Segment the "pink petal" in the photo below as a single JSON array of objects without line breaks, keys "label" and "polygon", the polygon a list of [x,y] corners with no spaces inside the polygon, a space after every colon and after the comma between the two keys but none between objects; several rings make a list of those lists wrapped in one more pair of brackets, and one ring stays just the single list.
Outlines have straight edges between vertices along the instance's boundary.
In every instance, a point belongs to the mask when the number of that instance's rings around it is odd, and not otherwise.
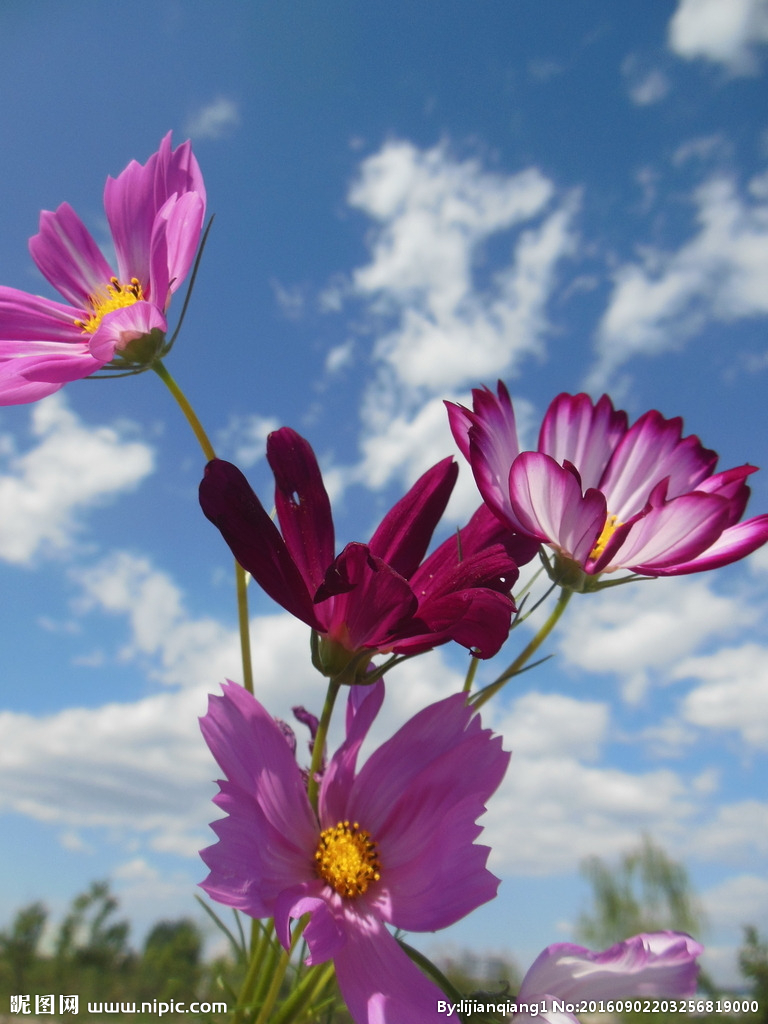
[{"label": "pink petal", "polygon": [[608,395],[603,395],[595,405],[587,394],[570,395],[565,393],[556,397],[550,405],[542,422],[537,450],[550,456],[562,466],[566,461],[577,467],[584,488],[599,488],[602,475],[619,441],[627,431],[627,415],[622,411],[615,411]]},{"label": "pink petal", "polygon": [[[447,925],[494,896],[499,881],[485,869],[488,848],[471,846],[481,829],[475,823],[506,771],[510,756],[502,750],[501,739],[482,727],[461,693],[423,709],[369,757],[347,794],[345,818],[360,822],[378,844],[382,867],[381,885],[389,896],[388,918],[396,925],[415,930],[433,930]],[[462,773],[456,773],[457,762],[463,765]]]},{"label": "pink petal", "polygon": [[611,947],[603,952],[594,952],[576,945],[556,944],[543,951],[525,975],[518,997],[519,1002],[533,1001],[546,995],[566,1001],[593,1000],[650,996],[689,996],[695,992],[698,970],[696,959],[703,951],[703,947],[689,936],[682,933],[660,932],[639,935]]},{"label": "pink petal", "polygon": [[310,863],[318,838],[317,822],[307,799],[303,778],[284,736],[274,720],[256,699],[242,687],[231,682],[222,686],[223,696],[210,695],[208,713],[200,720],[201,732],[228,781],[257,801],[267,820],[283,835],[285,843],[308,854]]},{"label": "pink petal", "polygon": [[728,520],[728,501],[717,496],[694,492],[675,499],[638,517],[617,547],[609,543],[600,559],[596,561],[593,571],[600,572],[616,567],[625,567],[639,573],[655,575],[657,569],[669,568],[697,557],[713,544],[722,533]]},{"label": "pink petal", "polygon": [[516,521],[522,530],[558,548],[565,555],[584,565],[598,539],[606,522],[607,512],[604,495],[593,489],[582,496],[580,483],[572,472],[556,463],[551,457],[537,452],[524,452],[515,461],[510,472],[509,483],[510,499]]},{"label": "pink petal", "polygon": [[285,948],[290,948],[291,922],[308,913],[311,917],[301,936],[309,947],[309,955],[305,961],[309,966],[325,962],[337,954],[347,940],[344,918],[338,906],[340,899],[334,894],[330,896],[330,890],[319,878],[285,890],[279,896],[274,909],[276,934]]},{"label": "pink petal", "polygon": [[81,307],[88,302],[89,297],[105,287],[113,276],[113,272],[91,235],[70,205],[63,202],[55,212],[43,211],[40,216],[40,232],[30,239],[29,246],[33,259],[47,280],[66,298],[76,306]]},{"label": "pink petal", "polygon": [[[120,279],[127,281],[136,276],[147,287],[151,279],[150,255],[152,234],[156,216],[171,196],[195,192],[205,204],[205,192],[199,168],[188,141],[172,152],[170,132],[162,141],[158,152],[151,156],[144,167],[133,160],[116,179],[108,178],[104,194],[105,209],[115,243]],[[162,305],[165,296],[151,296]]]},{"label": "pink petal", "polygon": [[165,288],[175,292],[185,279],[195,259],[202,231],[205,209],[204,199],[198,193],[187,193],[179,196],[173,195],[160,210],[153,227],[153,242],[151,246],[154,255],[155,249],[154,237],[161,231],[164,236],[164,263],[159,263],[153,254],[151,273],[151,287],[153,298],[161,307],[165,304]]},{"label": "pink petal", "polygon": [[443,993],[413,963],[382,924],[374,918],[359,918],[349,927],[348,941],[334,957],[337,978],[343,998],[356,1024],[444,1024],[446,1016],[438,1013],[438,1000],[444,999]]},{"label": "pink petal", "polygon": [[347,795],[353,783],[359,751],[381,707],[385,692],[384,684],[381,680],[370,686],[359,685],[351,687],[347,703],[346,738],[333,756],[323,777],[319,795],[319,805],[321,821],[335,823],[345,819],[347,812],[346,803]]},{"label": "pink petal", "polygon": [[0,287],[0,358],[4,357],[61,350],[61,344],[77,346],[75,351],[86,352],[88,339],[74,321],[87,316],[87,312],[45,298],[7,287]]},{"label": "pink petal", "polygon": [[725,529],[716,541],[694,558],[687,561],[676,562],[673,566],[665,568],[655,568],[653,574],[660,576],[679,575],[718,568],[736,561],[748,555],[768,542],[768,515],[764,514]]},{"label": "pink petal", "polygon": [[620,442],[605,472],[600,488],[606,496],[608,511],[624,523],[643,509],[653,488],[661,481],[668,478],[667,498],[672,499],[695,489],[697,485],[711,474],[717,461],[717,453],[703,448],[697,437],[691,436],[681,439],[682,419],[665,419],[654,409],[639,418]]},{"label": "pink petal", "polygon": [[508,392],[503,382],[499,381],[496,396],[487,388],[473,390],[473,412],[447,402],[450,425],[459,446],[470,462],[479,489],[485,501],[495,514],[504,521],[511,517],[507,484],[510,465],[519,453],[519,448],[513,406]]}]

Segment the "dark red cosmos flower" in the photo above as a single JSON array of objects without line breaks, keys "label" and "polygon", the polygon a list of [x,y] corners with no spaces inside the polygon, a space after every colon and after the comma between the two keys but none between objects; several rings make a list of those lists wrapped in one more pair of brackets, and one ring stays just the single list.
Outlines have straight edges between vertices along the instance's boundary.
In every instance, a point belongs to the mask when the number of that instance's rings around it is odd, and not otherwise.
[{"label": "dark red cosmos flower", "polygon": [[425,559],[428,545],[450,497],[459,470],[450,457],[429,469],[386,515],[368,543],[349,543],[337,557],[330,503],[314,453],[308,442],[290,428],[282,428],[268,436],[267,457],[275,477],[278,530],[238,468],[220,459],[209,462],[200,486],[200,502],[205,515],[216,525],[238,561],[276,602],[346,653],[364,650],[416,654],[453,639],[485,659],[496,654],[506,639],[515,607],[509,593],[518,576],[518,565],[534,556],[535,542],[515,536],[482,506],[467,525]]}]

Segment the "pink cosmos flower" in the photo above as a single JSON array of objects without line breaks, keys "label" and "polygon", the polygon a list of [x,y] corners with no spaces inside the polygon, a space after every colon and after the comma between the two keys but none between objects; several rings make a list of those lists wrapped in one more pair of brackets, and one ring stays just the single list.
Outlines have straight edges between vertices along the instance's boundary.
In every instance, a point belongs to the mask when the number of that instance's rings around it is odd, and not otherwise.
[{"label": "pink cosmos flower", "polygon": [[275,502],[281,535],[238,468],[219,459],[209,463],[199,490],[204,514],[217,526],[239,562],[274,600],[344,651],[372,650],[417,653],[453,639],[487,658],[496,653],[508,635],[514,605],[508,593],[518,576],[517,565],[533,557],[535,550],[528,538],[513,538],[485,508],[478,511],[466,527],[423,560],[433,532],[445,508],[459,470],[449,457],[427,471],[387,514],[368,544],[350,543],[336,556],[332,510],[317,461],[309,443],[289,427],[270,434],[266,453],[276,479]]},{"label": "pink cosmos flower", "polygon": [[353,687],[348,698],[346,740],[333,756],[320,782],[317,815],[310,804],[300,769],[278,725],[250,694],[234,683],[223,686],[223,697],[211,696],[207,715],[200,721],[204,737],[226,777],[214,801],[227,815],[211,825],[220,840],[201,854],[211,872],[201,886],[213,899],[258,918],[273,917],[279,941],[289,948],[291,921],[310,914],[303,936],[309,947],[308,965],[333,959],[341,992],[356,1024],[439,1024],[444,1018],[436,1010],[443,993],[410,962],[385,925],[412,931],[433,931],[450,925],[495,896],[499,881],[485,867],[489,849],[474,843],[481,830],[475,823],[504,775],[510,757],[458,694],[433,704],[417,714],[356,769],[357,755],[384,698],[382,682],[366,687]]},{"label": "pink cosmos flower", "polygon": [[54,212],[41,212],[39,233],[30,240],[30,252],[41,273],[63,295],[66,304],[6,287],[0,287],[0,405],[33,402],[59,389],[67,382],[91,375],[118,357],[123,368],[145,363],[162,352],[167,326],[165,315],[172,293],[181,285],[195,258],[204,218],[206,198],[202,176],[188,141],[172,151],[170,132],[144,166],[132,161],[116,179],[107,178],[103,201],[117,257],[117,271],[113,270],[79,217],[66,202]]},{"label": "pink cosmos flower", "polygon": [[[580,1024],[572,1010],[553,1009],[553,1000],[577,1008],[583,1002],[656,997],[689,997],[695,993],[698,974],[696,959],[703,951],[703,947],[689,936],[683,933],[664,931],[638,935],[617,944],[602,952],[593,952],[581,946],[564,943],[552,945],[543,951],[526,974],[516,1000],[519,1007],[537,1006],[536,1012],[530,1013],[523,1009],[513,1017],[515,1024],[535,1024],[538,1020],[550,1024]],[[546,1008],[544,1012],[539,1012],[542,1002]]]},{"label": "pink cosmos flower", "polygon": [[630,427],[626,412],[616,411],[606,394],[595,403],[585,394],[557,396],[548,408],[541,427],[537,451],[519,452],[512,402],[503,383],[499,382],[497,396],[487,389],[473,391],[473,410],[447,403],[452,431],[474,474],[484,500],[501,521],[551,546],[558,553],[559,570],[588,590],[590,577],[624,568],[646,576],[680,575],[719,567],[743,557],[768,541],[768,514],[739,523],[750,493],[745,480],[756,468],[749,465],[715,473],[717,454],[703,447],[696,436],[682,437],[682,419],[665,419],[655,409],[644,414]]}]

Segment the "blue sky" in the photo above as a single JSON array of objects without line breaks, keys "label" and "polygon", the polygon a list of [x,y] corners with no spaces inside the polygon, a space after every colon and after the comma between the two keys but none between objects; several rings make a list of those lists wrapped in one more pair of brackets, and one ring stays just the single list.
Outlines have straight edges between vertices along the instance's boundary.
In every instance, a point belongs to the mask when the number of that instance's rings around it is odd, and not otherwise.
[{"label": "blue sky", "polygon": [[[189,315],[168,363],[224,457],[239,462],[267,503],[270,485],[262,450],[268,430],[290,424],[310,439],[328,476],[340,541],[365,538],[381,514],[425,468],[454,450],[442,405],[502,376],[510,385],[528,443],[550,399],[561,390],[607,391],[634,418],[650,407],[677,416],[730,466],[748,462],[767,468],[768,124],[765,81],[768,4],[763,0],[563,4],[554,0],[438,4],[310,2],[205,4],[138,0],[127,14],[102,3],[33,2],[3,4],[0,14],[0,281],[51,296],[27,252],[40,212],[67,200],[106,246],[102,184],[134,158],[144,162],[167,131],[194,142],[215,220]],[[208,692],[239,672],[229,557],[195,501],[202,463],[191,434],[157,378],[151,374],[125,380],[77,382],[38,405],[0,409],[0,610],[2,617],[0,748],[1,922],[23,903],[42,898],[55,916],[93,878],[109,876],[139,936],[156,918],[193,912],[192,891],[204,873],[196,851],[210,842],[214,769],[196,728]],[[768,556],[760,552],[742,564],[704,576],[646,583],[572,601],[546,666],[522,678],[492,711],[515,757],[486,819],[502,895],[466,921],[421,946],[509,952],[524,966],[548,942],[567,939],[587,897],[577,866],[590,853],[613,859],[648,832],[688,868],[710,916],[708,966],[727,981],[743,922],[768,927],[766,756],[768,749]],[[251,594],[258,694],[272,712],[286,717],[293,702],[319,709],[323,686],[309,666],[306,630],[256,591]],[[463,673],[464,652],[445,649],[404,666],[391,683],[378,739],[427,701],[451,693]],[[464,466],[444,530],[465,518],[478,500]],[[753,479],[752,515],[768,509],[766,468]]]}]

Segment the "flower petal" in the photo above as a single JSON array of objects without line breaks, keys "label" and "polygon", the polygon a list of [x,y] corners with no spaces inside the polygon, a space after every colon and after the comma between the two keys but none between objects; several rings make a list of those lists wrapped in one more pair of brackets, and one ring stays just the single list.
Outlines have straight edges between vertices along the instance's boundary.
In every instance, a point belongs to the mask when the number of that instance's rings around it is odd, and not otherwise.
[{"label": "flower petal", "polygon": [[697,556],[687,561],[677,561],[673,566],[664,568],[655,567],[653,575],[660,576],[679,575],[718,568],[743,558],[768,542],[768,515],[764,514],[726,528],[714,542]]},{"label": "flower petal", "polygon": [[538,451],[549,455],[562,466],[567,460],[577,468],[584,488],[598,488],[604,471],[618,442],[627,430],[627,415],[622,411],[616,411],[607,395],[603,395],[595,405],[587,394],[572,395],[563,393],[552,401],[542,422],[539,438]]},{"label": "flower petal", "polygon": [[286,546],[305,581],[308,590],[313,595],[321,585],[335,556],[334,528],[330,503],[315,455],[309,443],[291,428],[285,427],[270,434],[267,443],[267,458],[275,477],[275,501],[279,523]]},{"label": "flower petal", "polygon": [[694,492],[677,498],[649,511],[635,520],[617,547],[609,542],[601,557],[596,562],[592,571],[597,572],[608,571],[621,566],[646,575],[655,575],[658,568],[670,569],[679,563],[687,562],[701,554],[715,542],[726,527],[729,511],[728,501],[715,495]]},{"label": "flower petal", "polygon": [[280,534],[239,469],[224,460],[212,460],[206,467],[199,491],[200,504],[205,515],[219,530],[238,561],[254,578],[270,596],[287,610],[315,629],[322,629],[305,583]]},{"label": "flower petal", "polygon": [[420,477],[403,498],[398,501],[386,515],[371,539],[369,546],[372,553],[383,560],[404,578],[409,579],[423,559],[434,531],[447,505],[458,475],[458,467],[450,456],[434,466]]},{"label": "flower petal", "polygon": [[382,924],[374,918],[359,918],[349,929],[348,941],[334,957],[337,977],[342,996],[356,1024],[444,1024],[445,1014],[438,1014],[438,1000],[445,998],[440,989],[421,972],[404,952]]},{"label": "flower petal", "polygon": [[574,473],[555,462],[550,456],[535,452],[524,452],[513,463],[509,477],[510,499],[516,521],[524,531],[555,546],[565,555],[583,564],[587,560],[597,541],[605,524],[607,513],[604,495],[594,489],[588,490],[583,496],[580,484]]},{"label": "flower petal", "polygon": [[346,738],[334,754],[323,777],[319,795],[319,809],[321,822],[334,824],[344,819],[347,813],[346,799],[354,778],[359,751],[383,703],[385,688],[383,679],[369,686],[357,685],[350,688],[347,704],[346,727]]},{"label": "flower petal", "polygon": [[275,721],[252,695],[242,687],[231,682],[222,686],[223,696],[210,695],[208,712],[200,721],[201,731],[213,755],[229,782],[256,800],[270,823],[281,830],[287,842],[299,849],[314,850],[318,834],[317,824],[306,795],[304,780],[284,735]]},{"label": "flower petal", "polygon": [[651,996],[687,996],[695,993],[698,970],[696,959],[703,951],[703,947],[685,933],[660,932],[637,935],[602,952],[594,952],[579,946],[565,943],[552,945],[543,951],[526,974],[517,997],[520,1002],[533,1001],[546,994],[562,1000],[571,1001]]},{"label": "flower petal", "polygon": [[75,320],[85,315],[85,311],[15,289],[7,287],[0,287],[0,357],[25,355],[37,352],[56,351],[62,343],[77,346],[80,353],[87,351],[87,339],[80,328],[76,326]]},{"label": "flower petal", "polygon": [[450,425],[458,445],[470,462],[479,489],[485,501],[495,514],[503,520],[509,520],[511,512],[507,484],[510,466],[520,451],[517,436],[514,412],[509,393],[502,381],[498,381],[497,397],[487,388],[473,390],[473,411],[446,402]]},{"label": "flower petal", "polygon": [[408,633],[408,623],[416,611],[417,601],[408,582],[381,560],[373,556],[366,545],[351,542],[334,561],[315,597],[318,612],[329,636],[351,650],[366,647],[387,649],[404,630]]},{"label": "flower petal", "polygon": [[[166,291],[174,292],[179,288],[186,277],[195,259],[202,231],[205,209],[205,201],[197,192],[171,196],[158,213],[153,228],[151,247],[151,293],[153,298],[161,307],[165,307]],[[158,244],[156,239],[161,234],[163,239],[161,255],[157,255]]]},{"label": "flower petal", "polygon": [[600,488],[606,496],[608,511],[624,523],[643,509],[655,485],[662,480],[669,478],[667,497],[672,499],[692,490],[712,473],[717,461],[717,453],[703,448],[698,438],[691,436],[681,439],[682,419],[665,419],[654,409],[639,418],[620,441],[606,470]]},{"label": "flower petal", "polygon": [[359,773],[347,795],[345,818],[360,822],[378,844],[382,867],[381,887],[388,895],[388,908],[381,911],[397,926],[414,930],[432,930],[446,926],[494,896],[499,882],[485,867],[488,848],[471,846],[481,829],[475,823],[506,771],[510,755],[502,750],[501,738],[482,728],[480,720],[466,704],[464,695],[456,694],[421,711],[372,754]]},{"label": "flower petal", "polygon": [[61,294],[76,306],[81,307],[88,302],[89,297],[104,289],[112,277],[113,272],[90,233],[70,205],[63,202],[55,212],[43,211],[40,216],[40,232],[30,239],[29,246],[33,259],[44,276]]},{"label": "flower petal", "polygon": [[[108,178],[105,186],[104,205],[115,244],[120,279],[128,281],[135,276],[148,288],[151,278],[150,256],[152,235],[156,216],[171,196],[195,192],[205,205],[205,191],[201,173],[188,141],[173,151],[171,147],[171,132],[161,142],[158,152],[152,155],[144,166],[132,161],[116,179]],[[166,296],[151,296],[162,305]]]}]

